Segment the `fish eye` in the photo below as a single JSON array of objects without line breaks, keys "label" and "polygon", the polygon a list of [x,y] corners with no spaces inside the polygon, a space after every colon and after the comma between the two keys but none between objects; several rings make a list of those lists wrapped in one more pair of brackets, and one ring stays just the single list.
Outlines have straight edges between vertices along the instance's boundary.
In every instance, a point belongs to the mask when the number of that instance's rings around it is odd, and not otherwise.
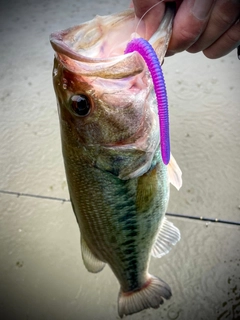
[{"label": "fish eye", "polygon": [[70,104],[73,112],[77,115],[81,117],[85,117],[86,116],[90,113],[91,109],[91,104],[90,100],[87,96],[82,94],[77,94],[79,95],[73,95],[70,99]]}]

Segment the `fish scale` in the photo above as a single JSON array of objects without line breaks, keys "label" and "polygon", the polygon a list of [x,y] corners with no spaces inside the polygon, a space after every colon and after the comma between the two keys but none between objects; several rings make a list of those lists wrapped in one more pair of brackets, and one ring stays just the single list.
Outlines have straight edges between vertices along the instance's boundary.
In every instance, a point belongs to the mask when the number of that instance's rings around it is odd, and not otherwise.
[{"label": "fish scale", "polygon": [[[161,213],[164,209],[158,211],[160,215],[153,215],[157,208],[162,206],[160,198],[152,198],[156,205],[149,203],[150,210],[143,211],[140,203],[136,204],[137,192],[142,192],[142,190],[136,187],[142,179],[149,177],[149,182],[151,185],[151,178],[155,181],[155,175],[162,174],[160,170],[154,169],[150,173],[146,173],[144,178],[142,177],[126,181],[120,180],[110,173],[106,173],[94,168],[90,169],[95,173],[90,174],[89,169],[87,175],[82,166],[78,166],[79,170],[74,169],[77,184],[83,186],[79,194],[80,200],[77,198],[76,202],[81,202],[81,218],[80,224],[84,225],[84,229],[80,231],[87,243],[90,235],[92,243],[91,247],[92,251],[99,259],[109,263],[113,271],[121,281],[122,284],[127,280],[127,285],[122,285],[123,291],[128,291],[142,286],[146,280],[142,274],[142,270],[146,270],[148,263],[149,247],[149,243],[153,243],[157,229],[158,224],[161,217]],[[108,246],[113,235],[116,235],[118,240],[114,248]],[[101,200],[102,193],[98,192],[105,186],[104,203]],[[69,171],[68,176],[70,187],[74,182]],[[146,245],[139,246],[139,239],[144,238]],[[91,202],[84,196],[92,192]],[[87,177],[89,174],[94,177],[94,180]],[[141,201],[142,205],[146,207],[145,201]],[[76,205],[73,199],[74,209]],[[119,212],[115,216],[113,212]],[[138,263],[144,260],[144,264]],[[141,189],[146,187],[142,184]],[[161,168],[165,169],[163,163]],[[159,158],[159,151],[156,152]],[[81,194],[84,199],[81,200]],[[166,203],[163,203],[164,208]]]}]

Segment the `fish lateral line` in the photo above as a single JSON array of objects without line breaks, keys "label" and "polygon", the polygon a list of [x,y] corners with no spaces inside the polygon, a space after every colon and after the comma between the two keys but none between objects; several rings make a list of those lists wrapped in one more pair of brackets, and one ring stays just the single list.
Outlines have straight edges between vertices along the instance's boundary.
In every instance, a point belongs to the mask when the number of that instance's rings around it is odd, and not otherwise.
[{"label": "fish lateral line", "polygon": [[143,38],[133,38],[127,45],[124,54],[130,53],[136,51],[142,56],[150,72],[152,79],[156,96],[158,108],[158,112],[160,128],[160,142],[162,159],[164,164],[167,165],[170,160],[170,141],[169,124],[168,101],[166,87],[164,78],[161,66],[158,58],[153,48],[149,42]]}]

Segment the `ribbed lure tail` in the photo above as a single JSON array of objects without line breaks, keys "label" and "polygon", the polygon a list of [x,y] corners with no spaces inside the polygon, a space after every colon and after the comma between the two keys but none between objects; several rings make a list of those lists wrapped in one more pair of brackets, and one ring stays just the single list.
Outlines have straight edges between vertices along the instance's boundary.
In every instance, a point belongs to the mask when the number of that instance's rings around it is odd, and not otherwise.
[{"label": "ribbed lure tail", "polygon": [[165,165],[169,164],[170,156],[170,147],[169,126],[168,103],[165,83],[164,78],[160,64],[157,56],[154,50],[148,41],[142,38],[135,38],[129,42],[125,50],[124,54],[136,51],[144,58],[152,77],[153,82],[157,100],[160,126],[160,138],[162,159]]},{"label": "ribbed lure tail", "polygon": [[121,319],[124,315],[128,315],[139,312],[145,309],[150,308],[158,308],[164,302],[163,298],[168,299],[172,296],[171,290],[167,283],[166,283],[159,278],[149,275],[149,279],[143,288],[132,292],[128,292],[124,293],[125,292],[120,291],[119,295],[118,312]]}]

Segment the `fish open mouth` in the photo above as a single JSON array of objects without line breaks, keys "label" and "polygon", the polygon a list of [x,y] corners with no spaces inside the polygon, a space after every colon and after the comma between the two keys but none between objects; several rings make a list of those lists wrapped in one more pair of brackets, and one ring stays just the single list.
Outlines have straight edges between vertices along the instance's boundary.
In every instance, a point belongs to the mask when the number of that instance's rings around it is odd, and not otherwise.
[{"label": "fish open mouth", "polygon": [[[132,65],[132,61],[128,64],[128,60],[124,54],[127,43],[134,37],[145,37],[141,31],[141,23],[137,28],[138,22],[133,9],[109,16],[97,16],[91,21],[63,30],[55,32],[50,35],[50,41],[53,48],[57,54],[64,55],[76,62],[81,62],[84,70],[89,68],[84,68],[84,63],[92,64],[92,70],[96,69],[96,64],[101,63],[108,63],[104,68],[110,68],[118,63],[126,60],[126,67],[124,73],[131,75],[141,72],[141,67],[136,70],[136,63]],[[163,20],[158,29],[150,39],[147,39],[154,49],[159,58],[161,64],[166,52],[171,33],[173,13],[173,8],[168,4]],[[133,56],[140,55],[132,53]],[[134,33],[137,30],[139,34]]]},{"label": "fish open mouth", "polygon": [[131,33],[133,32],[137,22],[133,10],[130,10],[114,15],[112,15],[110,19],[109,16],[97,16],[92,20],[86,23],[64,30],[52,33],[50,36],[50,41],[55,51],[66,55],[71,58],[78,61],[84,61],[89,63],[93,63],[99,61],[103,62],[112,58],[123,54],[127,43],[131,40]]},{"label": "fish open mouth", "polygon": [[107,79],[120,79],[132,76],[142,72],[145,64],[140,55],[135,52],[129,55],[124,55],[124,50],[131,37],[131,33],[126,31],[126,25],[129,30],[133,31],[136,24],[135,16],[133,10],[129,10],[119,14],[112,15],[111,19],[107,16],[98,16],[86,23],[63,30],[55,32],[50,35],[50,41],[52,46],[56,53],[57,57],[68,70],[84,76],[94,76]]}]

